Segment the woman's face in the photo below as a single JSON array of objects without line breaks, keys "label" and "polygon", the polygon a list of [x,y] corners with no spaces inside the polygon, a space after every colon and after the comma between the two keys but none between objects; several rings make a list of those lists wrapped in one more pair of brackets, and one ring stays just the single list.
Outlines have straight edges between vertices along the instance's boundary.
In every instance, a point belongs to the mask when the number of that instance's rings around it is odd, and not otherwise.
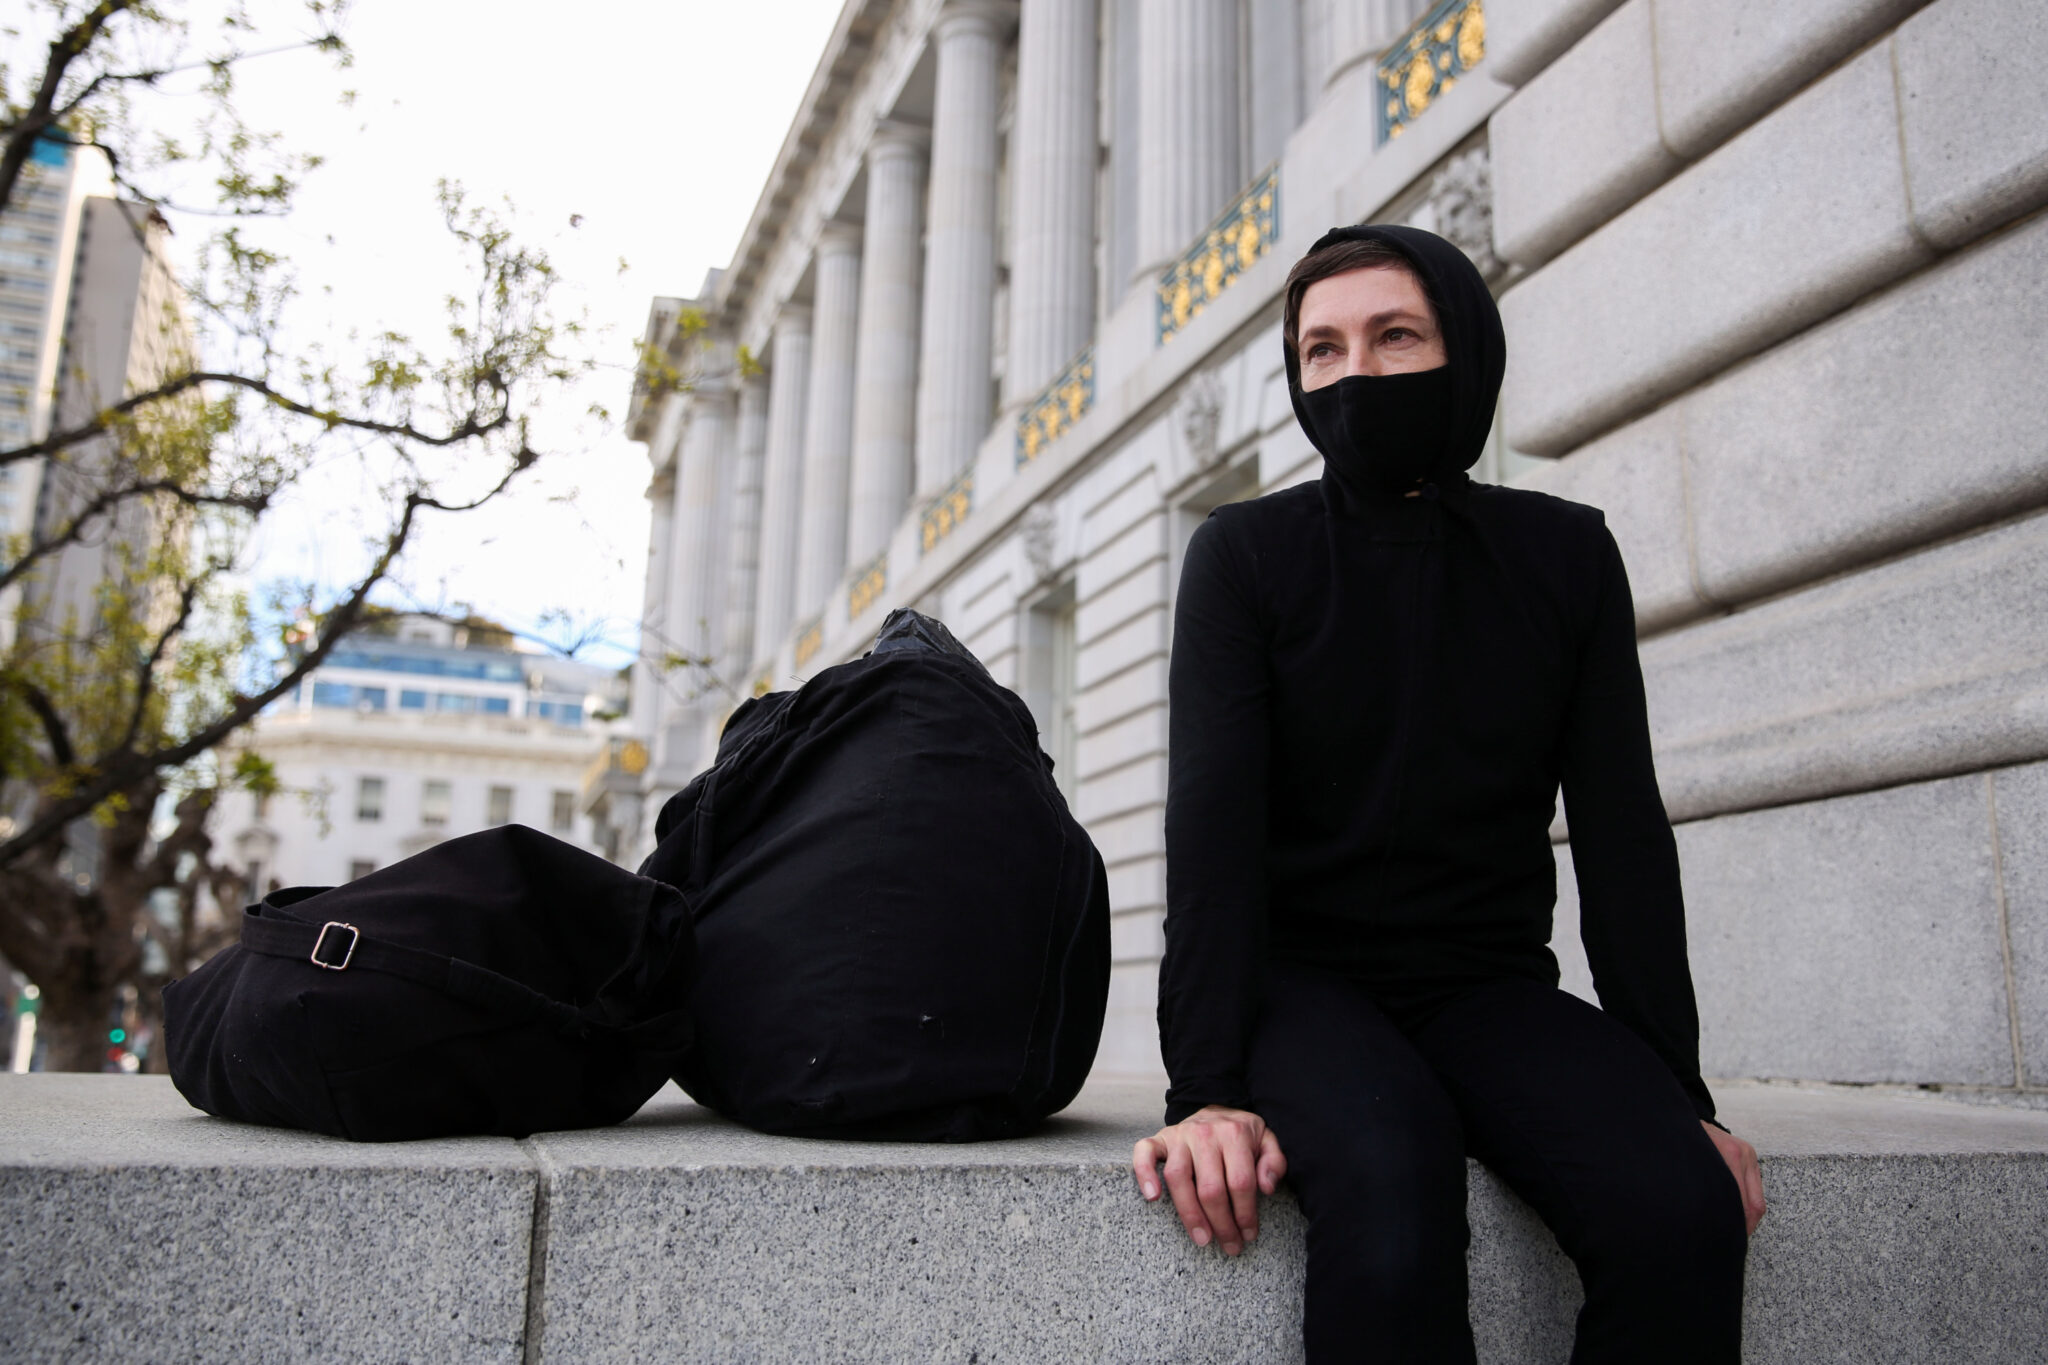
[{"label": "woman's face", "polygon": [[1357,269],[1316,281],[1304,292],[1298,318],[1298,355],[1302,390],[1314,390],[1353,375],[1377,376],[1428,370],[1443,366],[1447,359],[1439,324],[1416,275],[1405,269],[1389,266]]}]

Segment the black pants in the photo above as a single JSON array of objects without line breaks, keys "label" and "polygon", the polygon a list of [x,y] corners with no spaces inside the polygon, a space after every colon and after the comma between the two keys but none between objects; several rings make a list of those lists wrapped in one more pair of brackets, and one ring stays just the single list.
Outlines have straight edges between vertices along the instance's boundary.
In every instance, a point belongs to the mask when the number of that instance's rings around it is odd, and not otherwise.
[{"label": "black pants", "polygon": [[1586,1292],[1572,1362],[1738,1362],[1746,1238],[1739,1189],[1668,1068],[1634,1035],[1585,1002],[1537,981],[1500,980],[1406,1001],[1379,1002],[1345,977],[1276,963],[1252,1052],[1250,1078],[1259,1111],[1279,1139],[1309,1228],[1304,1332],[1309,1362],[1473,1362],[1467,1303],[1466,1154],[1483,1161],[1538,1212],[1577,1266]]}]

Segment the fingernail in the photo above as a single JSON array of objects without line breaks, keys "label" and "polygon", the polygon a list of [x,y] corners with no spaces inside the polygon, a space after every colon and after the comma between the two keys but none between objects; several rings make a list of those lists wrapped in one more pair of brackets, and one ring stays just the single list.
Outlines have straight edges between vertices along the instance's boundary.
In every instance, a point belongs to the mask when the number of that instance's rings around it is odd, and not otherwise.
[{"label": "fingernail", "polygon": [[1192,1238],[1197,1246],[1207,1246],[1210,1241],[1210,1232],[1205,1228],[1196,1228],[1192,1234]]},{"label": "fingernail", "polygon": [[1157,1198],[1158,1192],[1156,1187],[1150,1184],[1146,1184],[1141,1187],[1144,1198],[1148,1200],[1153,1200]]},{"label": "fingernail", "polygon": [[1256,1228],[1246,1229],[1245,1238],[1246,1243],[1251,1243],[1257,1241],[1258,1231]]},{"label": "fingernail", "polygon": [[1237,1243],[1226,1243],[1223,1248],[1227,1255],[1235,1257],[1240,1254],[1243,1248],[1241,1244]]}]

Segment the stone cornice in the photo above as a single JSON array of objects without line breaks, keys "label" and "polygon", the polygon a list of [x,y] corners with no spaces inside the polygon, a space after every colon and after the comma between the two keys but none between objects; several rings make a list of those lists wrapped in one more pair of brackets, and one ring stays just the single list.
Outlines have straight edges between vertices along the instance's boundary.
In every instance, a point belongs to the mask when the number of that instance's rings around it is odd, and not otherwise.
[{"label": "stone cornice", "polygon": [[758,353],[765,347],[776,311],[793,294],[809,266],[813,245],[862,166],[866,146],[877,123],[891,110],[915,66],[940,9],[942,0],[849,0],[835,33],[715,297],[717,311],[734,326],[736,340]]},{"label": "stone cornice", "polygon": [[370,716],[338,711],[316,716],[293,715],[263,718],[248,737],[245,745],[272,758],[308,754],[325,749],[358,762],[374,755],[443,756],[452,759],[486,758],[496,761],[513,760],[545,765],[585,765],[602,750],[608,736],[600,731],[556,732],[544,722],[466,718],[452,723]]}]

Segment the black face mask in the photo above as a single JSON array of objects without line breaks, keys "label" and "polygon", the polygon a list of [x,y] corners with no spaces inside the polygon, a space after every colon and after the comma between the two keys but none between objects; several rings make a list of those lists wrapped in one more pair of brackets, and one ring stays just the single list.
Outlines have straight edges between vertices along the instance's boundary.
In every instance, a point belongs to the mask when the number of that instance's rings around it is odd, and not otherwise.
[{"label": "black face mask", "polygon": [[1449,444],[1452,384],[1448,365],[1429,370],[1380,376],[1351,375],[1318,389],[1299,391],[1296,409],[1308,436],[1338,476],[1360,492],[1397,496],[1444,472]]}]

